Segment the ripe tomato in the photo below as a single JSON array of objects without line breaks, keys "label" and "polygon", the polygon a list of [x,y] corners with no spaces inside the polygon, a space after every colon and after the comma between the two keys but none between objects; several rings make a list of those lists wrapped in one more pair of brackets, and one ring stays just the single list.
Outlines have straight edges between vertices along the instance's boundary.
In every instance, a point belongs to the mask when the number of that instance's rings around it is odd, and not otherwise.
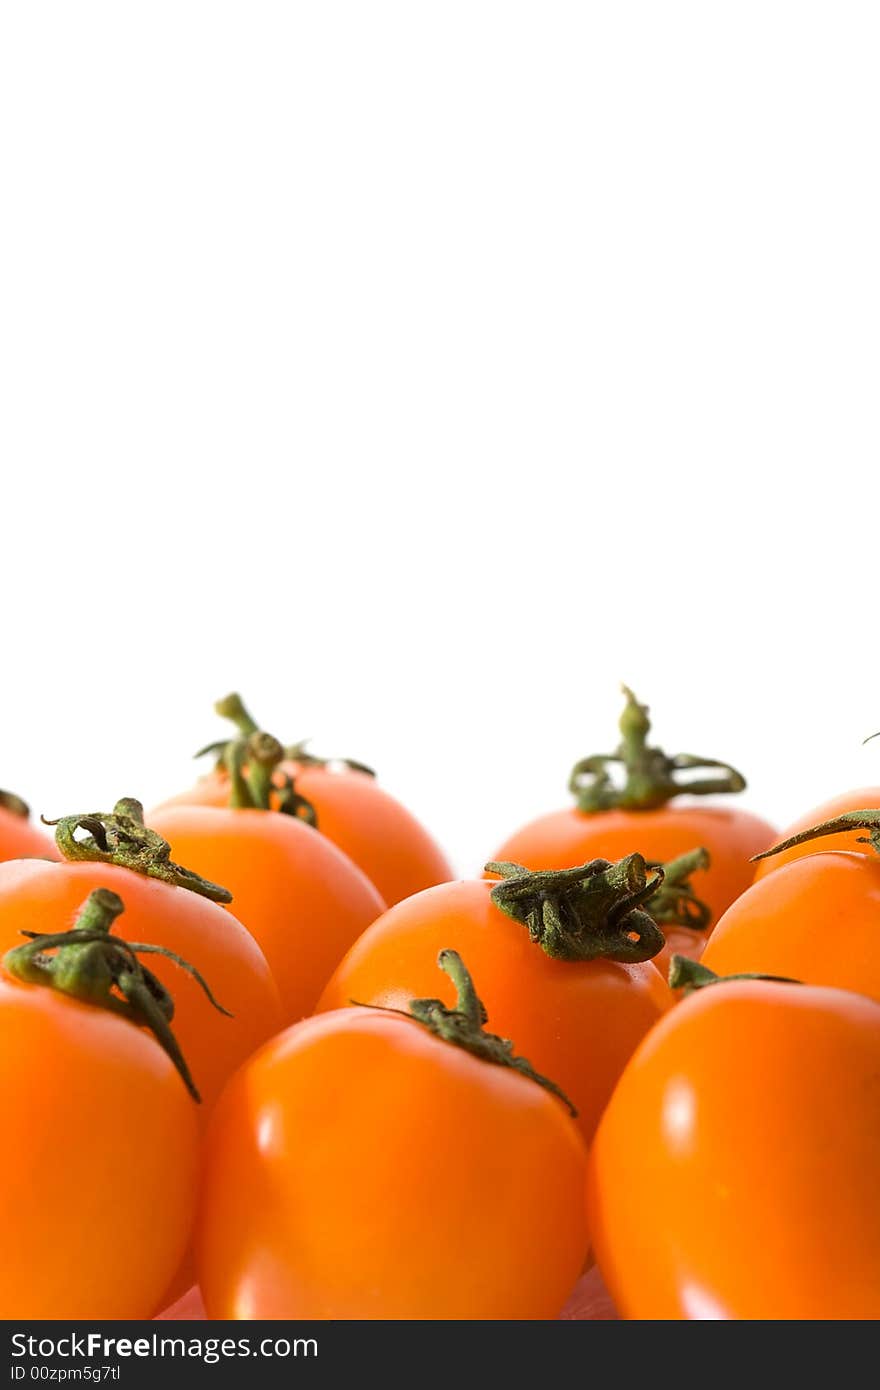
[{"label": "ripe tomato", "polygon": [[[823,833],[818,844],[811,837],[758,861],[754,876],[756,880],[763,878],[796,859],[811,855],[819,851],[843,850],[861,852],[865,849],[865,829],[856,824],[850,829],[843,826],[835,833]],[[847,792],[821,805],[797,820],[776,838],[781,843],[797,838],[810,830],[861,810],[880,807],[880,788],[870,787]]]},{"label": "ripe tomato", "polygon": [[[209,1317],[247,1319],[544,1319],[557,1317],[584,1263],[588,1242],[584,1213],[585,1147],[560,1100],[509,1065],[496,1065],[467,1050],[479,1026],[479,1000],[466,1003],[460,990],[456,1019],[435,1000],[418,1001],[439,1027],[390,1012],[350,1008],[306,1020],[263,1047],[233,1079],[221,1100],[211,1129],[196,1240],[201,1289]],[[452,1030],[460,1045],[444,1040]]]},{"label": "ripe tomato", "polygon": [[[680,806],[669,804],[676,796],[737,791],[746,786],[743,777],[733,769],[711,760],[688,755],[669,757],[647,743],[650,726],[647,710],[626,690],[627,702],[621,721],[622,744],[615,754],[583,759],[573,770],[570,786],[578,801],[575,806],[542,816],[515,833],[498,850],[495,859],[516,861],[532,869],[561,869],[599,856],[613,860],[637,850],[650,861],[670,861],[700,845],[707,850],[712,864],[699,884],[699,895],[710,908],[713,922],[750,883],[754,874],[749,858],[771,842],[775,832],[765,821],[742,809],[689,802]],[[606,765],[621,762],[627,776],[620,790],[613,787]],[[711,775],[697,781],[679,781],[680,772],[708,768]]]},{"label": "ripe tomato", "polygon": [[880,1069],[880,1007],[874,1001],[838,990],[753,979],[716,983],[685,1000],[655,1028],[630,1060],[599,1126],[590,1161],[589,1212],[596,1259],[621,1316],[631,1319],[876,1319],[880,1314],[880,1131],[875,1100]]},{"label": "ripe tomato", "polygon": [[[314,809],[316,827],[360,867],[389,906],[417,891],[452,879],[452,869],[441,849],[413,815],[378,784],[370,768],[344,759],[317,759],[301,745],[289,750],[274,776],[280,784],[293,779],[298,794]],[[163,803],[161,809],[173,805],[228,806],[230,798],[230,778],[222,764],[198,781],[195,786]],[[218,702],[218,710],[234,721],[246,738],[259,731],[237,694]]]},{"label": "ripe tomato", "polygon": [[645,862],[634,856],[597,874],[591,865],[559,875],[515,875],[503,883],[461,881],[425,890],[386,912],[358,939],[329,982],[318,1003],[318,1011],[342,1008],[352,1002],[403,1008],[409,1000],[437,989],[435,964],[439,950],[451,946],[467,960],[479,982],[494,1027],[510,1038],[539,1070],[554,1079],[573,1100],[583,1132],[589,1139],[618,1077],[635,1046],[673,1000],[665,982],[647,957],[662,944],[662,936],[649,918],[636,908],[617,923],[609,949],[619,946],[629,928],[655,933],[647,947],[632,942],[624,960],[595,957],[566,959],[547,953],[557,948],[544,931],[543,920],[529,924],[530,909],[536,906],[539,918],[549,904],[569,926],[573,957],[593,947],[602,950],[602,934],[616,913],[646,888]]},{"label": "ripe tomato", "polygon": [[[209,1006],[197,981],[170,960],[158,954],[151,957],[150,966],[175,999],[174,1030],[208,1110],[232,1071],[258,1046],[282,1026],[281,1004],[267,961],[249,933],[225,908],[196,893],[111,862],[46,863],[33,860],[0,864],[0,954],[22,942],[22,929],[52,933],[67,930],[88,893],[99,886],[116,891],[125,903],[124,929],[126,938],[171,950],[197,968],[231,1018]],[[103,825],[112,827],[117,816],[100,817]],[[88,843],[79,842],[79,853],[89,854]]]},{"label": "ripe tomato", "polygon": [[19,983],[0,969],[0,1094],[3,1103],[5,1176],[0,1186],[0,1223],[3,1233],[3,1257],[0,1263],[0,1318],[17,1320],[140,1319],[154,1315],[188,1244],[196,1196],[199,1147],[197,1110],[171,1060],[149,1033],[113,1013],[33,984]]},{"label": "ripe tomato", "polygon": [[310,1013],[324,984],[350,945],[384,909],[383,901],[367,877],[335,845],[296,817],[259,809],[223,809],[205,806],[170,806],[152,813],[152,827],[171,843],[174,856],[210,878],[220,878],[231,891],[236,914],[256,940],[268,962],[281,997],[285,1023]]},{"label": "ripe tomato", "polygon": [[58,858],[54,845],[45,833],[30,822],[28,806],[12,793],[0,791],[0,860],[34,857],[53,860]]},{"label": "ripe tomato", "polygon": [[713,972],[723,975],[753,972],[791,977],[812,984],[834,986],[871,995],[880,1001],[880,861],[872,854],[833,851],[816,853],[794,861],[751,886],[724,914],[712,934],[701,959]]}]

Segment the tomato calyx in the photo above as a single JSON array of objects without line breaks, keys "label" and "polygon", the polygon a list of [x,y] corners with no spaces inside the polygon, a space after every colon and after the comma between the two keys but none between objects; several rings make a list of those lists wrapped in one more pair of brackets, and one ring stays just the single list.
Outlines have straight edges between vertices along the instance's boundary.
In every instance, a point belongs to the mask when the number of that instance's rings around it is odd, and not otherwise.
[{"label": "tomato calyx", "polygon": [[437,963],[453,982],[456,990],[456,1004],[451,1010],[441,1000],[428,998],[410,1000],[409,1012],[400,1011],[404,1016],[415,1020],[442,1041],[461,1048],[488,1063],[513,1069],[558,1097],[567,1107],[574,1118],[578,1113],[566,1094],[551,1080],[536,1071],[526,1059],[513,1053],[513,1042],[486,1031],[488,1014],[475,989],[472,978],[459,954],[451,949],[443,949],[439,954]]},{"label": "tomato calyx", "polygon": [[25,801],[14,793],[0,789],[0,808],[22,819],[28,820],[30,813],[30,808]]},{"label": "tomato calyx", "polygon": [[721,977],[701,963],[683,955],[676,954],[671,957],[668,975],[668,982],[671,989],[681,990],[687,995],[707,987],[748,980],[797,985],[803,983],[793,978],[753,972],[744,972]]},{"label": "tomato calyx", "polygon": [[124,867],[174,886],[187,889],[218,903],[230,903],[233,895],[225,888],[172,861],[170,845],[161,835],[145,826],[143,805],[133,797],[118,800],[111,813],[89,813],[62,817],[55,820],[42,819],[44,824],[55,828],[55,843],[65,860],[107,863]]},{"label": "tomato calyx", "polygon": [[233,1016],[215,999],[206,981],[194,966],[169,949],[152,944],[131,942],[110,935],[114,922],[124,910],[123,900],[113,891],[100,887],[88,895],[71,930],[57,934],[23,931],[29,942],[6,952],[1,963],[10,975],[24,983],[48,987],[90,1005],[104,1008],[151,1031],[176,1068],[194,1101],[200,1102],[200,1096],[171,1027],[174,1014],[174,999],[158,978],[137,959],[140,954],[163,955],[188,972],[202,988],[212,1006],[228,1017]]},{"label": "tomato calyx", "polygon": [[235,724],[240,737],[210,744],[199,750],[196,757],[214,754],[217,758],[217,766],[228,775],[230,786],[230,806],[237,809],[277,810],[317,828],[317,813],[313,804],[297,791],[294,778],[288,774],[279,772],[279,766],[289,754],[278,739],[259,728],[237,693],[232,693],[215,703],[215,711]]},{"label": "tomato calyx", "polygon": [[[660,748],[647,744],[651,726],[648,706],[640,704],[631,690],[622,686],[626,702],[619,723],[621,742],[613,753],[588,756],[576,763],[569,778],[569,789],[576,799],[577,809],[588,814],[612,809],[645,810],[663,806],[678,795],[710,795],[741,792],[747,784],[741,773],[728,764],[698,755],[684,754],[668,755]],[[625,774],[622,786],[616,786],[609,770],[612,765],[619,765]],[[705,770],[711,775],[680,779],[679,774],[701,770]]]},{"label": "tomato calyx", "polygon": [[710,855],[705,848],[699,847],[661,865],[649,863],[648,868],[661,867],[664,871],[663,881],[652,895],[650,902],[650,915],[655,922],[665,927],[683,928],[699,933],[705,931],[711,920],[711,908],[697,896],[690,882],[691,875],[710,867]]},{"label": "tomato calyx", "polygon": [[753,856],[751,862],[761,861],[772,857],[789,849],[826,836],[842,832],[862,829],[868,831],[867,835],[858,837],[857,843],[868,845],[876,852],[880,854],[880,809],[864,809],[847,812],[798,833]]},{"label": "tomato calyx", "polygon": [[532,871],[517,863],[495,862],[485,865],[485,872],[499,875],[502,881],[494,885],[490,895],[495,906],[528,929],[530,939],[553,958],[570,961],[586,961],[602,958],[623,963],[640,963],[653,957],[665,946],[665,936],[643,904],[653,897],[665,879],[663,866],[649,865],[643,856],[635,852],[614,863],[600,858],[566,870]]}]

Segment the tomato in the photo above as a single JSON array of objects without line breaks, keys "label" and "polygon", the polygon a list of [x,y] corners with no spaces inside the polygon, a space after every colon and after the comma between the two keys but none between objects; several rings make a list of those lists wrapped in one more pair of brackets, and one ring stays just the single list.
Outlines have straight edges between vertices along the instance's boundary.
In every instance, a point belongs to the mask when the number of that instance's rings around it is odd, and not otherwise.
[{"label": "tomato", "polygon": [[30,822],[28,806],[12,793],[0,791],[0,860],[34,857],[53,860],[58,858],[55,848],[48,836]]},{"label": "tomato", "polygon": [[332,977],[318,1003],[318,1011],[337,1009],[355,1002],[401,1008],[412,998],[435,990],[437,951],[450,946],[467,960],[479,982],[494,1026],[511,1038],[538,1069],[555,1079],[576,1105],[584,1134],[589,1138],[628,1056],[673,1000],[664,981],[647,957],[662,944],[662,936],[643,911],[622,918],[608,951],[612,952],[630,926],[655,933],[649,944],[620,952],[626,959],[591,958],[567,959],[547,953],[556,948],[539,921],[532,932],[526,917],[534,904],[541,914],[549,903],[571,927],[571,955],[604,950],[603,933],[616,911],[646,886],[645,862],[632,855],[632,860],[597,873],[592,865],[560,875],[513,875],[504,884],[465,880],[429,889],[390,909],[359,938]]},{"label": "tomato", "polygon": [[[151,957],[151,968],[175,999],[174,1029],[208,1110],[230,1074],[255,1048],[283,1026],[279,996],[267,962],[251,935],[229,911],[200,894],[117,863],[86,860],[82,862],[48,863],[35,860],[0,864],[0,954],[21,943],[23,928],[55,933],[68,928],[85,897],[98,886],[116,891],[125,903],[124,933],[132,940],[166,948],[192,963],[206,979],[216,999],[232,1017],[206,1005],[200,984],[169,959],[157,954]],[[121,823],[135,833],[137,824],[113,814],[100,817],[68,818],[61,824],[61,838],[67,843],[66,831],[84,819],[96,829],[96,821],[111,832]],[[82,855],[103,853],[91,839],[76,842],[75,852]]]},{"label": "tomato", "polygon": [[0,1089],[4,1121],[4,1175],[0,1187],[0,1223],[3,1233],[3,1258],[0,1262],[0,1318],[21,1320],[138,1319],[153,1316],[188,1244],[196,1196],[199,1149],[197,1109],[172,1061],[153,1036],[112,1012],[33,983],[21,983],[0,969]]},{"label": "tomato", "polygon": [[[776,838],[781,843],[797,838],[809,830],[860,810],[880,807],[880,788],[870,787],[859,789],[842,794],[821,805],[797,820]],[[760,859],[754,874],[755,879],[761,879],[794,860],[822,851],[843,850],[862,852],[865,847],[865,830],[856,824],[850,829],[843,827],[835,833],[823,834],[821,844],[814,843],[813,839],[806,839],[766,858]]]},{"label": "tomato", "polygon": [[600,1122],[590,1160],[589,1207],[592,1238],[599,1266],[620,1314],[629,1319],[876,1319],[880,1314],[880,1130],[876,1101],[880,1062],[880,1006],[872,1000],[838,990],[757,980],[730,980],[698,991],[665,1017],[635,1052]]},{"label": "tomato", "polygon": [[263,951],[280,993],[285,1023],[310,1013],[324,984],[350,945],[385,908],[380,895],[360,869],[327,839],[295,817],[261,809],[223,809],[205,806],[170,806],[152,813],[152,827],[171,843],[174,855],[210,878],[220,879],[232,892],[234,910]]},{"label": "tomato", "polygon": [[[569,785],[577,798],[577,805],[542,816],[513,834],[497,852],[494,859],[515,861],[533,869],[561,869],[599,856],[613,860],[637,850],[650,861],[670,861],[700,845],[708,851],[712,867],[701,878],[698,895],[709,905],[713,922],[753,879],[750,857],[770,844],[775,832],[767,822],[739,808],[689,802],[680,806],[669,804],[677,795],[741,790],[746,785],[740,774],[723,764],[690,755],[670,757],[646,744],[650,726],[647,709],[627,690],[627,703],[621,721],[622,744],[615,754],[585,759],[576,766]],[[627,781],[619,791],[612,786],[606,766],[613,762],[623,763]],[[681,771],[710,768],[710,775],[698,781],[678,781]]]},{"label": "tomato", "polygon": [[785,976],[808,982],[858,991],[880,999],[880,861],[874,855],[833,851],[816,853],[792,862],[750,887],[724,914],[708,941],[701,961],[722,976],[746,971]]},{"label": "tomato", "polygon": [[[209,1317],[248,1319],[546,1319],[558,1316],[583,1266],[588,1244],[584,1208],[586,1150],[561,1101],[509,1064],[499,1066],[468,1050],[479,1028],[478,999],[466,1004],[461,988],[457,1002],[460,1046],[445,1040],[445,1029],[457,1021],[435,1000],[420,1001],[427,1024],[389,1012],[349,1008],[305,1020],[264,1046],[233,1079],[219,1104],[210,1134],[196,1241],[201,1290]],[[508,1046],[491,1038],[496,1057]]]},{"label": "tomato", "polygon": [[[452,879],[452,869],[441,849],[413,815],[378,784],[370,768],[346,760],[325,760],[314,757],[300,744],[280,764],[274,777],[280,784],[293,779],[298,794],[314,809],[316,827],[354,861],[370,879],[388,906],[422,889]],[[222,764],[187,791],[163,803],[161,807],[196,804],[223,807],[230,802],[230,778]],[[237,695],[218,702],[218,708],[250,736],[259,731]]]}]

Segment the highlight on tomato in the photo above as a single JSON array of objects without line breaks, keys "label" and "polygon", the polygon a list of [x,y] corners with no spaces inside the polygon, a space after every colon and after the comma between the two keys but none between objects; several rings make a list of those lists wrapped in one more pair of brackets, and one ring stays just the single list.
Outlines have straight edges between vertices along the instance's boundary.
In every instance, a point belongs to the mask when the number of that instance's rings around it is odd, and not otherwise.
[{"label": "highlight on tomato", "polygon": [[585,1262],[588,1245],[584,1200],[586,1149],[558,1088],[513,1052],[512,1043],[485,1032],[486,1011],[460,958],[448,949],[438,959],[455,989],[451,1008],[436,998],[412,999],[406,1012],[352,1007],[309,1018],[269,1042],[236,1074],[220,1101],[209,1136],[196,1243],[201,1288],[209,1317],[243,1319],[544,1319],[557,1318]]},{"label": "highlight on tomato", "polygon": [[[109,934],[124,905],[118,895],[102,887],[89,893],[69,931],[44,933],[45,918],[21,911],[20,926],[27,941],[5,953],[0,970],[0,1084],[4,1121],[4,1171],[0,1194],[3,1257],[0,1263],[0,1319],[146,1319],[156,1312],[188,1245],[196,1201],[199,1143],[194,1082],[171,1026],[175,1007],[161,980],[138,960],[146,947]],[[187,963],[175,960],[180,979],[187,978]]]},{"label": "highlight on tomato", "polygon": [[221,879],[232,892],[236,914],[263,951],[279,991],[285,1024],[309,1014],[334,968],[362,931],[384,911],[386,905],[371,881],[346,854],[309,824],[313,810],[291,783],[285,786],[277,799],[273,776],[284,755],[276,739],[259,731],[228,745],[224,756],[229,776],[229,806],[169,805],[152,812],[150,826],[170,844],[173,854],[206,876]]},{"label": "highlight on tomato", "polygon": [[[284,755],[272,777],[278,789],[275,806],[286,788],[293,786],[311,812],[312,823],[360,867],[389,906],[425,888],[450,880],[454,873],[443,851],[412,813],[379,785],[374,771],[364,763],[346,758],[321,758],[309,752],[305,741],[284,748]],[[219,758],[215,769],[198,780],[194,787],[162,803],[162,809],[172,805],[226,806],[230,795],[230,780],[226,762],[228,742],[210,744],[196,756],[212,754]],[[238,694],[230,694],[214,706],[217,712],[234,723],[240,738],[250,739],[261,732]]]},{"label": "highlight on tomato", "polygon": [[[0,952],[19,944],[21,930],[35,927],[55,934],[68,928],[84,898],[94,889],[112,890],[125,901],[128,934],[155,955],[155,974],[175,1000],[175,1030],[203,1093],[208,1111],[231,1073],[264,1041],[284,1025],[280,1001],[268,963],[251,935],[222,903],[229,902],[229,891],[172,862],[167,842],[144,826],[142,806],[131,797],[118,802],[112,812],[67,816],[54,823],[60,864],[33,860],[0,863]],[[197,979],[179,971],[177,957],[190,961],[208,980],[228,1015],[206,1008]]]},{"label": "highlight on tomato", "polygon": [[[726,975],[749,971],[791,976],[807,982],[858,991],[880,999],[880,811],[847,812],[823,824],[806,829],[763,854],[762,863],[795,850],[804,851],[806,856],[788,860],[780,870],[756,881],[724,914],[709,938],[701,960],[717,974]],[[824,848],[839,843],[842,831],[865,853]]]},{"label": "highlight on tomato", "polygon": [[695,962],[680,961],[671,983],[697,985],[695,992],[664,1017],[633,1055],[599,1124],[590,1159],[589,1220],[598,1265],[621,1316],[630,1319],[871,1319],[880,1317],[880,1130],[874,1098],[880,1073],[880,1004],[866,997],[836,989],[760,978],[718,979]]},{"label": "highlight on tomato", "polygon": [[[647,742],[651,727],[648,709],[624,686],[625,705],[620,722],[621,743],[613,753],[589,756],[576,763],[568,783],[576,805],[541,817],[516,832],[502,845],[493,858],[519,862],[534,870],[559,869],[599,856],[613,860],[636,850],[652,861],[668,862],[701,845],[710,855],[711,865],[701,882],[699,892],[711,910],[709,927],[752,880],[750,857],[770,844],[776,833],[768,823],[744,809],[704,803],[703,797],[741,792],[747,784],[740,772],[714,759],[688,754],[669,755]],[[622,768],[623,782],[616,786],[610,769]],[[678,804],[676,798],[699,798]]]},{"label": "highlight on tomato", "polygon": [[[318,1003],[318,1012],[342,1008],[353,1002],[399,1008],[436,988],[434,963],[440,950],[453,947],[471,965],[494,1026],[516,1041],[537,1068],[557,1081],[577,1106],[581,1128],[589,1140],[616,1081],[635,1046],[673,1002],[668,987],[650,958],[664,948],[664,936],[650,915],[651,899],[663,883],[663,869],[650,870],[642,856],[633,853],[614,865],[602,859],[562,871],[534,872],[513,864],[489,865],[501,881],[460,881],[425,890],[386,912],[357,940],[328,983]],[[453,1003],[451,985],[446,985],[446,1003]]]},{"label": "highlight on tomato", "polygon": [[12,792],[0,790],[0,861],[33,857],[47,859],[57,858],[53,844],[46,834],[31,822],[29,808],[26,802]]}]

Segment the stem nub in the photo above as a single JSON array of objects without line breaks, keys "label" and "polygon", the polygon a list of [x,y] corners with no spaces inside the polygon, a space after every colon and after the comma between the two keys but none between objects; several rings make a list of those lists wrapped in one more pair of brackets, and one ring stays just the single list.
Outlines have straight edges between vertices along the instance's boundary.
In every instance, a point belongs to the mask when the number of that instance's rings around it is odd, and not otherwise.
[{"label": "stem nub", "polygon": [[290,755],[274,736],[260,729],[250,714],[239,694],[233,692],[215,703],[215,712],[231,720],[237,728],[239,737],[225,742],[213,743],[200,750],[196,757],[210,753],[216,755],[220,766],[227,772],[230,782],[230,805],[234,808],[273,810],[301,819],[317,829],[317,814],[313,805],[295,789],[294,780],[290,775],[279,776],[279,765]]},{"label": "stem nub", "polygon": [[7,811],[16,816],[26,820],[30,814],[30,809],[28,805],[22,798],[11,792],[6,790],[0,790],[0,808]]},{"label": "stem nub", "polygon": [[173,862],[170,857],[171,847],[161,835],[145,826],[143,807],[135,798],[123,798],[116,803],[111,813],[91,813],[64,817],[54,820],[43,819],[44,824],[55,827],[55,842],[66,860],[106,863],[124,867],[175,886],[188,889],[215,902],[230,903],[233,897],[228,890]]},{"label": "stem nub", "polygon": [[[745,779],[737,770],[722,762],[697,755],[683,754],[668,756],[661,748],[649,746],[647,741],[651,726],[648,707],[639,703],[631,690],[623,685],[626,702],[619,724],[621,742],[613,753],[590,756],[577,762],[571,774],[568,787],[576,798],[578,810],[589,813],[612,809],[646,810],[661,806],[675,797],[683,794],[700,796],[743,791],[746,785]],[[623,785],[616,787],[608,768],[617,763],[624,771]],[[678,775],[699,769],[711,770],[710,776],[679,780]]]},{"label": "stem nub", "polygon": [[201,987],[214,1008],[229,1017],[233,1016],[216,1001],[201,974],[189,963],[167,948],[150,944],[129,942],[110,935],[114,922],[125,909],[122,899],[108,888],[95,889],[85,901],[72,929],[55,934],[24,931],[30,941],[6,952],[1,963],[12,976],[26,983],[48,987],[93,1006],[101,1007],[151,1031],[173,1063],[195,1102],[201,1099],[171,1027],[174,1011],[173,998],[158,978],[138,960],[138,954],[160,954],[187,971]]},{"label": "stem nub", "polygon": [[514,1054],[512,1042],[486,1031],[487,1012],[476,992],[471,976],[458,953],[446,948],[438,955],[438,963],[455,985],[457,997],[455,1007],[450,1010],[440,999],[415,999],[410,1002],[409,1015],[443,1041],[464,1049],[485,1062],[514,1069],[564,1101],[573,1117],[578,1113],[571,1101],[556,1084],[536,1071],[527,1060]]},{"label": "stem nub", "polygon": [[803,983],[792,978],[760,973],[739,973],[727,976],[720,976],[699,962],[679,954],[674,954],[671,958],[668,975],[668,982],[671,989],[682,990],[687,994],[710,986],[738,981],[751,980],[790,984],[798,984]]},{"label": "stem nub", "polygon": [[710,907],[697,896],[690,882],[690,877],[696,872],[706,870],[710,865],[710,855],[705,848],[699,847],[661,865],[664,871],[663,881],[651,898],[650,915],[656,922],[664,927],[676,927],[699,932],[705,931],[711,920],[712,915]]},{"label": "stem nub", "polygon": [[875,852],[880,853],[880,809],[866,809],[847,812],[800,832],[753,856],[751,863],[772,857],[789,849],[826,836],[847,831],[866,830],[868,834],[857,838],[857,843],[869,845]]},{"label": "stem nub", "polygon": [[623,963],[639,963],[654,957],[665,945],[664,934],[642,905],[654,896],[664,880],[663,866],[649,865],[641,854],[634,853],[614,863],[600,858],[570,869],[551,871],[532,871],[514,863],[488,863],[485,872],[499,874],[503,880],[491,889],[492,900],[501,911],[527,927],[531,939],[553,958],[570,961],[585,961],[602,958]]}]

